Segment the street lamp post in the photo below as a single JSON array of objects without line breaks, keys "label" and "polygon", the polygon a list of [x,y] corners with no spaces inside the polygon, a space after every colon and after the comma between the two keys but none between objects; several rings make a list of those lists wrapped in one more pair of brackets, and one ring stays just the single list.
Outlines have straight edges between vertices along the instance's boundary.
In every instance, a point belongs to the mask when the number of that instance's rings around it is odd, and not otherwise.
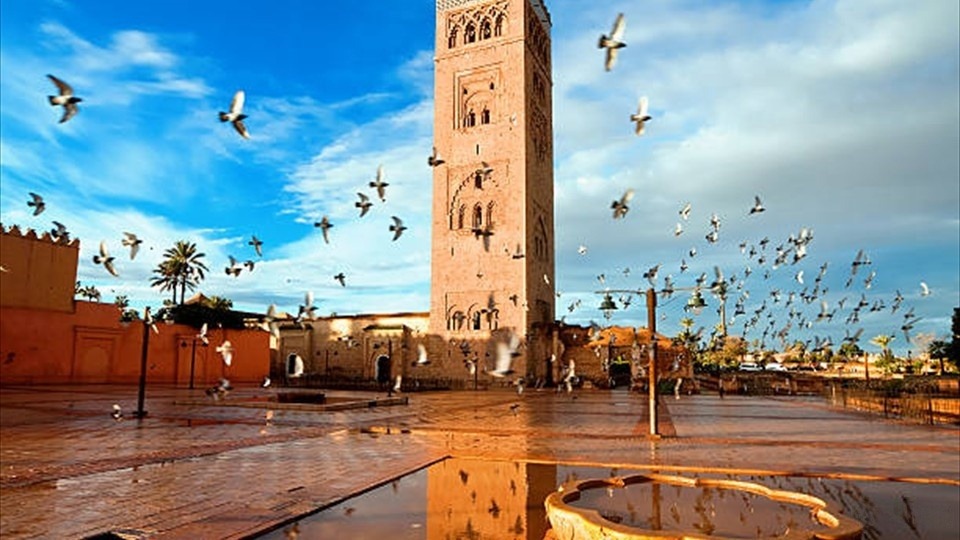
[{"label": "street lamp post", "polygon": [[149,305],[144,310],[142,342],[138,394],[137,409],[134,415],[137,419],[142,419],[148,414],[144,409],[146,378],[147,361],[149,348],[149,334],[153,323]]}]

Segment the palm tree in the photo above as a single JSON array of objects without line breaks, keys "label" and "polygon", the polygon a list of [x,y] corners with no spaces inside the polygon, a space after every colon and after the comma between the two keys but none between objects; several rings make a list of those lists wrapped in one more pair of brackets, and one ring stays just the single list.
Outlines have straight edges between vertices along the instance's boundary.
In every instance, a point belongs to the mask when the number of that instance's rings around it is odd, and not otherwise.
[{"label": "palm tree", "polygon": [[231,309],[233,306],[233,302],[230,300],[224,297],[214,295],[206,299],[204,303],[208,307],[214,310],[221,311],[225,311]]},{"label": "palm tree", "polygon": [[180,304],[182,305],[185,299],[185,293],[187,289],[194,290],[199,282],[205,277],[204,272],[209,270],[202,260],[206,254],[197,251],[197,247],[195,243],[179,240],[175,245],[164,252],[164,259],[153,272],[158,276],[151,282],[151,286],[160,287],[161,291],[171,290],[173,294],[173,303],[177,302],[177,288],[179,287]]},{"label": "palm tree", "polygon": [[939,361],[939,373],[941,376],[944,372],[944,359],[949,356],[950,348],[950,343],[944,340],[935,340],[930,343],[927,351],[931,359],[935,359]]},{"label": "palm tree", "polygon": [[[880,334],[871,339],[869,343],[881,348],[881,356],[884,361],[884,365],[889,365],[891,354],[889,348],[890,342],[896,338],[892,335]],[[869,380],[869,375],[867,372],[867,380]]]}]

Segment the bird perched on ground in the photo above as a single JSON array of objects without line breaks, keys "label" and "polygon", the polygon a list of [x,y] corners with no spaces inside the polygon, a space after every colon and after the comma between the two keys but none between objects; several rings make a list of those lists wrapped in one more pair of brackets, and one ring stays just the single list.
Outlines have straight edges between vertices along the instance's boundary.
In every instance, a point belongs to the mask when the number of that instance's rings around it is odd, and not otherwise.
[{"label": "bird perched on ground", "polygon": [[225,365],[229,366],[231,365],[234,351],[234,348],[229,340],[225,340],[222,344],[216,347],[216,351],[221,354],[223,361]]},{"label": "bird perched on ground", "polygon": [[428,165],[432,167],[436,167],[446,162],[439,157],[437,152],[436,147],[433,147],[432,154],[428,158]]},{"label": "bird perched on ground", "polygon": [[635,123],[635,132],[638,136],[643,134],[645,129],[645,123],[651,119],[651,117],[648,113],[648,99],[645,95],[639,98],[638,108],[636,113],[630,116],[630,120]]},{"label": "bird perched on ground", "polygon": [[398,374],[395,379],[395,383],[393,387],[393,392],[399,393],[401,392],[402,376],[403,375]]},{"label": "bird perched on ground", "polygon": [[113,404],[113,409],[111,413],[112,418],[118,421],[122,420],[123,416],[122,410],[120,404]]},{"label": "bird perched on ground", "polygon": [[263,242],[253,235],[247,245],[252,245],[257,253],[258,257],[262,257],[262,246]]},{"label": "bird perched on ground", "polygon": [[216,400],[219,400],[223,398],[233,389],[228,379],[222,378],[217,385],[207,389],[205,393]]},{"label": "bird perched on ground", "polygon": [[342,271],[332,277],[341,284],[341,286],[345,287],[345,275]]},{"label": "bird perched on ground", "polygon": [[113,264],[114,259],[115,258],[109,255],[105,241],[101,241],[99,248],[99,254],[93,256],[93,262],[96,264],[102,264],[109,273],[114,276],[119,276]]},{"label": "bird perched on ground", "polygon": [[612,201],[611,207],[613,210],[613,218],[616,219],[623,218],[629,210],[628,204],[633,197],[634,193],[634,189],[627,189],[620,199]]},{"label": "bird perched on ground", "polygon": [[34,209],[32,216],[37,216],[45,210],[46,203],[44,202],[43,197],[35,193],[30,192],[29,194],[32,200],[27,202],[27,206],[35,208]]},{"label": "bird perched on ground", "polygon": [[299,536],[299,523],[295,522],[291,527],[284,529],[284,535],[287,540],[296,540]]},{"label": "bird perched on ground", "polygon": [[320,228],[322,232],[325,243],[329,244],[328,230],[334,226],[329,220],[329,219],[325,214],[320,222],[315,222],[313,226]]},{"label": "bird perched on ground", "polygon": [[403,224],[402,220],[396,216],[392,216],[392,220],[394,221],[394,224],[390,225],[389,230],[394,233],[392,240],[395,241],[402,235],[403,231],[407,229]]},{"label": "bird perched on ground", "polygon": [[58,89],[58,95],[54,96],[48,96],[49,102],[51,106],[62,106],[65,112],[58,123],[65,123],[78,113],[79,110],[77,104],[83,100],[81,98],[74,96],[74,92],[71,86],[53,75],[48,74],[47,77],[55,84]]},{"label": "bird perched on ground", "polygon": [[360,208],[360,213],[359,217],[363,217],[369,210],[372,205],[373,204],[369,201],[369,197],[362,193],[358,192],[357,194],[360,199],[359,201],[355,202],[355,207]]},{"label": "bird perched on ground", "polygon": [[231,122],[237,132],[245,139],[249,139],[249,134],[243,122],[248,116],[242,113],[245,99],[245,94],[243,90],[238,90],[235,94],[231,102],[229,112],[219,112],[219,117],[221,122]]},{"label": "bird perched on ground", "polygon": [[382,202],[385,202],[385,189],[389,184],[383,181],[384,175],[383,165],[382,164],[378,166],[376,177],[375,180],[369,183],[369,187],[375,188],[378,196]]},{"label": "bird perched on ground", "polygon": [[626,46],[622,39],[625,28],[625,18],[623,13],[619,13],[615,21],[610,36],[602,34],[598,42],[598,48],[606,49],[605,70],[610,71],[613,67],[616,61],[618,50]]},{"label": "bird perched on ground", "polygon": [[749,214],[750,215],[763,212],[765,209],[761,201],[760,197],[755,195],[755,201],[754,206],[750,209]]},{"label": "bird perched on ground", "polygon": [[133,261],[139,250],[139,248],[143,241],[136,236],[136,234],[128,232],[123,232],[125,237],[121,241],[122,245],[130,248],[130,259]]}]

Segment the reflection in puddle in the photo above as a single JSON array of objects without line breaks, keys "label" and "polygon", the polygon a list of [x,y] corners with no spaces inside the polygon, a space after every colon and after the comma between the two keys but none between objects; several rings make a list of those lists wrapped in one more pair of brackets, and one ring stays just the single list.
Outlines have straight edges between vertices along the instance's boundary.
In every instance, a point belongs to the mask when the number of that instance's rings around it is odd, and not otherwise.
[{"label": "reflection in puddle", "polygon": [[[298,523],[301,538],[385,539],[493,539],[542,540],[548,528],[543,500],[561,484],[571,480],[626,475],[645,471],[458,459],[448,459],[304,518]],[[632,526],[670,531],[680,530],[732,537],[778,537],[794,525],[809,530],[821,530],[806,507],[773,501],[751,493],[718,488],[695,488],[643,482],[622,488],[587,490],[575,505],[592,507],[611,519]],[[960,531],[960,488],[955,485],[923,484],[780,476],[744,476],[701,474],[705,478],[718,478],[758,483],[774,489],[810,494],[834,505],[864,525],[863,539],[896,538],[957,538]],[[282,528],[260,538],[285,539]]]}]

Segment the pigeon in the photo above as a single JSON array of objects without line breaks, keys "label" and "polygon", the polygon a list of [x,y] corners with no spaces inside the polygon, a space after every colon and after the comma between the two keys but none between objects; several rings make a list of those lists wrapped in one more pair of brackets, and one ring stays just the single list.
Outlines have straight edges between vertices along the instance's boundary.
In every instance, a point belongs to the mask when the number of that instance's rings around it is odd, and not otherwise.
[{"label": "pigeon", "polygon": [[680,236],[683,232],[683,227],[681,223],[677,221],[674,231],[674,236]]},{"label": "pigeon", "polygon": [[217,385],[207,389],[205,393],[216,400],[219,400],[225,397],[233,388],[229,380],[222,378]]},{"label": "pigeon", "polygon": [[585,255],[586,254],[588,250],[586,246],[581,244],[578,248],[578,254],[583,255]]},{"label": "pigeon", "polygon": [[51,236],[52,236],[58,240],[69,241],[69,233],[67,230],[65,225],[57,221],[53,221],[55,228],[50,231]]},{"label": "pigeon", "polygon": [[242,111],[245,98],[245,94],[243,90],[238,90],[232,99],[229,112],[219,112],[219,117],[221,122],[231,122],[238,133],[245,139],[249,139],[249,134],[243,122],[247,117]]},{"label": "pigeon", "polygon": [[238,264],[238,262],[233,256],[229,256],[230,265],[225,268],[225,273],[228,275],[233,275],[235,278],[239,276],[243,268]]},{"label": "pigeon", "polygon": [[355,207],[360,208],[360,213],[359,217],[363,217],[369,210],[372,205],[373,204],[369,201],[369,197],[362,193],[358,192],[357,194],[360,199],[359,201],[355,202]]},{"label": "pigeon", "polygon": [[334,226],[330,223],[329,218],[325,215],[320,222],[315,222],[313,226],[321,228],[323,236],[325,243],[329,244],[328,230]]},{"label": "pigeon", "polygon": [[223,361],[226,366],[230,366],[232,362],[234,349],[230,341],[226,339],[222,344],[216,347],[216,351],[221,354]]},{"label": "pigeon", "polygon": [[263,242],[253,235],[247,245],[252,245],[257,253],[258,257],[262,257],[262,246]]},{"label": "pigeon", "polygon": [[113,404],[111,415],[114,420],[118,421],[122,420],[123,416],[122,410],[120,404]]},{"label": "pigeon", "polygon": [[299,523],[295,522],[292,526],[283,530],[286,539],[291,540],[296,540],[299,536]]},{"label": "pigeon", "polygon": [[305,301],[304,305],[300,305],[296,320],[301,323],[304,318],[314,319],[316,307],[313,304],[314,299],[312,291],[305,292]]},{"label": "pigeon", "polygon": [[277,315],[275,304],[271,304],[268,308],[267,314],[264,317],[263,328],[271,333],[274,337],[279,339],[280,335],[279,330],[279,324],[276,320]]},{"label": "pigeon", "polygon": [[436,167],[446,162],[439,157],[435,146],[433,148],[432,154],[428,158],[428,165],[432,167]]},{"label": "pigeon", "polygon": [[928,286],[925,282],[921,282],[920,284],[921,290],[921,297],[925,297],[930,295],[930,290]]},{"label": "pigeon", "polygon": [[638,108],[636,113],[630,116],[630,120],[635,123],[635,132],[638,136],[644,133],[646,122],[652,118],[648,113],[648,99],[645,95],[639,98]]},{"label": "pigeon", "polygon": [[430,363],[425,346],[421,343],[417,345],[418,353],[418,358],[415,365],[419,366],[426,365]]},{"label": "pigeon", "polygon": [[623,218],[629,210],[628,204],[634,195],[634,189],[627,189],[621,198],[612,202],[611,207],[613,210],[613,218],[616,219]]},{"label": "pigeon", "polygon": [[45,209],[46,204],[41,196],[35,193],[30,192],[29,194],[33,200],[27,202],[27,205],[34,208],[33,214],[31,215],[36,216],[43,212]]},{"label": "pigeon", "polygon": [[369,183],[369,187],[375,188],[377,192],[378,196],[382,202],[385,202],[385,189],[389,184],[383,181],[384,175],[383,166],[382,164],[378,166],[376,177],[375,180]]},{"label": "pigeon", "polygon": [[749,214],[750,215],[763,212],[765,209],[761,201],[760,197],[755,195],[755,201],[754,206],[750,209]]},{"label": "pigeon", "polygon": [[484,181],[489,180],[490,177],[494,169],[485,161],[481,161],[481,168],[476,170],[476,174],[481,176]]},{"label": "pigeon", "polygon": [[207,337],[208,327],[208,323],[205,322],[201,327],[199,334],[195,335],[197,339],[201,340],[204,345],[208,345],[209,341]]},{"label": "pigeon", "polygon": [[289,375],[289,377],[294,378],[298,378],[302,376],[304,372],[304,364],[302,358],[298,355],[294,355],[294,367],[293,371]]},{"label": "pigeon", "polygon": [[341,284],[341,286],[345,287],[345,275],[342,271],[332,277]]},{"label": "pigeon", "polygon": [[105,241],[101,241],[99,249],[99,254],[93,256],[93,262],[96,264],[102,264],[109,273],[114,276],[119,276],[113,264],[114,259],[115,258],[109,255]]},{"label": "pigeon", "polygon": [[679,212],[680,217],[684,220],[688,220],[692,207],[691,203],[688,202],[683,206]]},{"label": "pigeon", "polygon": [[242,263],[243,267],[247,267],[248,271],[253,271],[255,266],[255,261],[251,260],[247,260]]},{"label": "pigeon", "polygon": [[516,334],[511,333],[507,341],[502,341],[497,343],[496,356],[496,362],[494,370],[489,375],[500,378],[505,377],[513,373],[511,366],[514,358],[520,355],[518,351],[520,344],[520,339]]},{"label": "pigeon", "polygon": [[123,232],[125,238],[120,241],[122,245],[130,248],[130,259],[133,261],[138,252],[140,244],[142,244],[143,241],[137,237],[134,233],[127,232]]},{"label": "pigeon", "polygon": [[271,384],[271,380],[268,376],[264,376],[264,377],[261,383],[261,388],[268,388]]},{"label": "pigeon", "polygon": [[389,230],[394,233],[392,240],[395,241],[402,235],[403,231],[407,229],[403,224],[402,220],[396,216],[392,216],[394,224],[390,225]]},{"label": "pigeon", "polygon": [[395,383],[392,390],[397,393],[401,392],[402,376],[403,375],[398,374],[395,379]]},{"label": "pigeon", "polygon": [[613,67],[615,63],[618,49],[625,47],[627,45],[621,41],[625,28],[625,18],[623,13],[619,13],[615,21],[610,36],[602,35],[598,42],[598,48],[602,48],[606,49],[605,70],[610,71]]},{"label": "pigeon", "polygon": [[58,123],[65,123],[79,112],[77,104],[83,100],[74,96],[73,90],[71,86],[63,81],[52,75],[48,74],[47,77],[58,87],[58,95],[54,96],[48,96],[49,102],[51,106],[62,106],[65,112]]}]

